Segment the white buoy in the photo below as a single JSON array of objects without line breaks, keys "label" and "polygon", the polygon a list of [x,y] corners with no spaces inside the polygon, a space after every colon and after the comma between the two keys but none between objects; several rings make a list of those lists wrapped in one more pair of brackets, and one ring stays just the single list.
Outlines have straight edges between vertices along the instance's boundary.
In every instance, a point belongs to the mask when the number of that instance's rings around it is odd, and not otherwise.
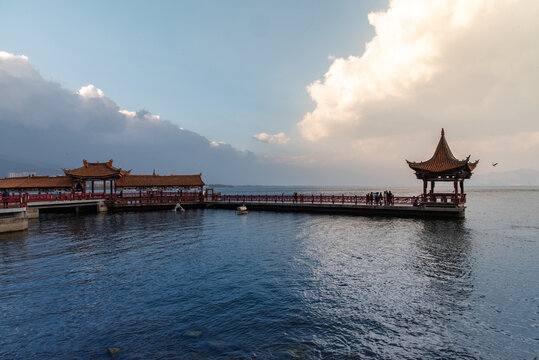
[{"label": "white buoy", "polygon": [[174,209],[174,210],[176,213],[179,209],[181,212],[185,212],[185,210],[181,205],[180,203],[177,203]]}]

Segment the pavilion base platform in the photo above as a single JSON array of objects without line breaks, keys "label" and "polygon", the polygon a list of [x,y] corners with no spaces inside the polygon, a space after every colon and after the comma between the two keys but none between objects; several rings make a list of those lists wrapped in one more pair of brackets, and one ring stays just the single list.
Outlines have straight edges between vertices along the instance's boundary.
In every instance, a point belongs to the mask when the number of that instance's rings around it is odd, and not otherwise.
[{"label": "pavilion base platform", "polygon": [[450,218],[457,219],[465,217],[465,207],[461,205],[447,204],[425,204],[417,206],[379,205],[330,204],[283,203],[236,202],[206,202],[206,208],[236,210],[237,206],[245,205],[249,211],[265,211],[288,212],[321,213],[319,214],[370,216],[393,217],[412,218]]},{"label": "pavilion base platform", "polygon": [[26,215],[26,208],[13,208],[9,209],[0,209],[0,233],[4,233],[11,232],[27,230],[28,228],[28,219]]},{"label": "pavilion base platform", "polygon": [[38,219],[39,217],[39,208],[31,208],[27,207],[27,209],[26,214],[28,219]]}]

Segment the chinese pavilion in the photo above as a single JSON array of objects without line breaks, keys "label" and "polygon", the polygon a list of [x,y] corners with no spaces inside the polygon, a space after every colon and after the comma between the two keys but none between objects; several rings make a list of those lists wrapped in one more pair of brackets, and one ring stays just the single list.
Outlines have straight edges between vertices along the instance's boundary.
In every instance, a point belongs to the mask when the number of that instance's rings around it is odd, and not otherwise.
[{"label": "chinese pavilion", "polygon": [[68,170],[62,169],[66,176],[70,177],[75,184],[75,190],[86,193],[86,183],[91,180],[91,192],[94,193],[94,181],[103,181],[103,192],[106,193],[107,186],[107,182],[111,183],[109,187],[111,195],[115,190],[115,181],[122,177],[130,174],[131,170],[127,171],[112,166],[113,160],[111,159],[105,163],[95,162],[97,163],[91,163],[83,159],[83,166],[75,169]]},{"label": "chinese pavilion", "polygon": [[[470,156],[463,160],[459,160],[453,155],[445,138],[444,130],[442,127],[441,136],[433,156],[428,160],[421,162],[411,162],[406,160],[410,168],[414,170],[417,178],[423,180],[423,202],[428,204],[437,202],[459,204],[465,203],[464,180],[470,178],[479,161],[470,162]],[[436,181],[450,182],[454,182],[454,193],[434,193],[435,185]],[[431,184],[428,194],[427,189],[429,180]],[[460,185],[460,195],[459,192],[459,183]]]},{"label": "chinese pavilion", "polygon": [[[29,192],[41,192],[48,193],[54,191],[88,193],[94,194],[96,181],[103,184],[99,192],[105,194],[104,197],[112,197],[119,191],[158,192],[176,191],[181,192],[195,189],[199,193],[203,192],[204,183],[201,178],[203,174],[189,175],[157,175],[154,170],[153,175],[131,175],[131,170],[127,171],[113,166],[113,159],[106,162],[97,162],[93,163],[83,160],[83,166],[75,169],[63,169],[65,176],[31,176],[0,179],[0,190],[4,191],[24,193]],[[87,182],[91,187],[87,189]]]}]

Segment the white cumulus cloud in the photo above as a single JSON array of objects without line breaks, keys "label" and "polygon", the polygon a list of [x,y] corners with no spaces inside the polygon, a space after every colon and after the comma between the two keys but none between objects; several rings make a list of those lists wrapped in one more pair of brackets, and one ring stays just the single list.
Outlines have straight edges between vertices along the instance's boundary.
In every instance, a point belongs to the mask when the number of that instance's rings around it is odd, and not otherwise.
[{"label": "white cumulus cloud", "polygon": [[278,133],[273,135],[264,132],[257,134],[253,135],[253,138],[260,141],[265,143],[280,144],[285,144],[289,142],[290,138],[286,137],[285,133],[283,132]]},{"label": "white cumulus cloud", "polygon": [[77,92],[80,96],[87,98],[101,98],[105,97],[105,93],[100,89],[91,84],[89,84],[89,85],[81,87]]},{"label": "white cumulus cloud", "polygon": [[307,89],[316,106],[312,112],[307,113],[297,125],[303,137],[313,141],[343,133],[355,133],[358,137],[385,136],[388,130],[391,134],[420,132],[430,125],[435,132],[442,126],[454,125],[463,134],[476,134],[480,131],[501,134],[518,127],[532,131],[536,129],[537,97],[539,86],[539,43],[536,38],[539,33],[539,0],[392,0],[387,10],[369,14],[369,22],[374,26],[376,35],[367,43],[364,54],[335,59],[323,79],[312,82]]}]

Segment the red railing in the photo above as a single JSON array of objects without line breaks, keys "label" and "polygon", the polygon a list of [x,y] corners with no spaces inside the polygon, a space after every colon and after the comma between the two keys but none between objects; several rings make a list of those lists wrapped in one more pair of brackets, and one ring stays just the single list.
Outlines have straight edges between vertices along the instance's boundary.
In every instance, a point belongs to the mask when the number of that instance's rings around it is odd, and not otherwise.
[{"label": "red railing", "polygon": [[341,195],[329,195],[325,194],[313,195],[298,194],[264,195],[230,195],[215,194],[206,200],[210,202],[241,203],[287,203],[310,204],[337,204],[360,205],[418,205],[422,202],[420,196],[408,196],[404,197],[390,196],[381,196],[377,197],[373,196]]},{"label": "red railing", "polygon": [[421,195],[421,202],[430,204],[434,203],[443,204],[445,203],[450,204],[466,204],[466,194],[459,194],[455,195],[454,193],[437,193],[433,194]]},{"label": "red railing", "polygon": [[8,196],[0,197],[0,208],[22,208],[27,206],[27,196],[23,195],[21,196]]},{"label": "red railing", "polygon": [[204,198],[199,195],[195,194],[185,194],[181,195],[166,193],[165,192],[162,196],[159,194],[152,195],[136,196],[133,194],[125,195],[127,194],[122,194],[122,196],[116,195],[110,200],[115,205],[129,206],[152,205],[171,205],[179,203],[192,203],[203,202]]},{"label": "red railing", "polygon": [[89,193],[25,194],[6,197],[0,197],[0,203],[3,208],[25,207],[27,203],[51,201],[69,201],[102,199],[112,202],[117,205],[145,205],[207,202],[244,203],[287,203],[310,204],[336,204],[385,206],[396,205],[420,205],[424,203],[430,204],[434,203],[461,204],[466,203],[466,194],[457,195],[450,193],[413,196],[382,196],[334,195],[321,194],[317,195],[312,194],[250,195],[233,195],[213,194],[205,197],[196,193],[187,193],[183,194],[162,192],[140,192],[138,193],[121,193],[117,194]]},{"label": "red railing", "polygon": [[192,193],[188,193],[180,195],[176,193],[156,193],[142,192],[140,193],[105,194],[103,193],[68,193],[28,194],[14,195],[6,197],[0,197],[0,204],[7,204],[7,207],[20,207],[15,204],[29,203],[53,201],[66,201],[89,200],[102,199],[120,204],[146,204],[171,203],[200,202],[204,200],[200,195]]},{"label": "red railing", "polygon": [[63,201],[80,200],[84,200],[103,199],[110,198],[110,194],[97,193],[93,194],[89,193],[84,194],[82,193],[51,193],[47,194],[23,194],[28,197],[28,202],[54,201]]}]

